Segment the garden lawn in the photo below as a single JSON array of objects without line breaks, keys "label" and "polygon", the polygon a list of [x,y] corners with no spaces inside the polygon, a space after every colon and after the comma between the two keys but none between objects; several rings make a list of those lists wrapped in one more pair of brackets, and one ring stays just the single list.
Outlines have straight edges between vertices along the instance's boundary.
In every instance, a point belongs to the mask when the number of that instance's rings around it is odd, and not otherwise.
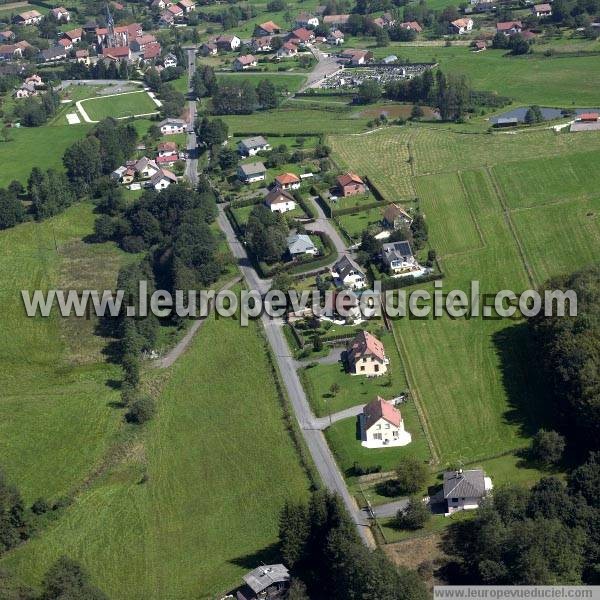
[{"label": "garden lawn", "polygon": [[[308,494],[308,482],[283,421],[282,410],[257,324],[241,329],[236,319],[210,319],[198,334],[188,352],[167,372],[152,371],[146,385],[155,393],[162,388],[156,418],[131,439],[108,472],[80,496],[59,521],[35,539],[8,555],[3,563],[28,582],[38,584],[46,568],[62,553],[82,562],[94,580],[114,600],[163,600],[167,598],[216,598],[239,583],[243,574],[261,563],[276,560],[271,547],[277,540],[279,511],[286,500],[303,500]],[[227,366],[235,365],[235,378]]]},{"label": "garden lawn", "polygon": [[255,86],[263,80],[267,80],[273,83],[277,89],[292,93],[297,91],[304,83],[306,79],[305,75],[293,73],[251,72],[244,72],[240,73],[217,73],[217,81],[224,82],[240,83],[247,81]]},{"label": "garden lawn", "polygon": [[99,121],[107,117],[121,118],[157,112],[158,108],[146,91],[119,94],[114,96],[96,97],[82,101],[81,105],[84,109],[92,121]]}]

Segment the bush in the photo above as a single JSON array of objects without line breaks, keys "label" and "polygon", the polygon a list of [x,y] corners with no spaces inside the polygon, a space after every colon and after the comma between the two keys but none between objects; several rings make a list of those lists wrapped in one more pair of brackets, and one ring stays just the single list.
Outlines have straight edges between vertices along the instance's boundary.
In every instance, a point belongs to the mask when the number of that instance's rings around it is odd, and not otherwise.
[{"label": "bush", "polygon": [[40,515],[49,511],[51,507],[49,503],[43,498],[39,498],[34,501],[31,507],[32,512],[37,515]]},{"label": "bush", "polygon": [[140,425],[152,419],[156,411],[155,402],[150,396],[142,396],[134,400],[125,416],[127,421],[127,422]]},{"label": "bush", "polygon": [[411,497],[406,508],[398,511],[396,521],[397,526],[402,529],[416,530],[422,528],[431,517],[431,512],[427,505],[418,497]]},{"label": "bush", "polygon": [[398,488],[400,493],[413,494],[417,492],[423,488],[427,482],[428,476],[428,470],[425,464],[416,458],[410,456],[405,458],[403,462],[398,467],[396,471]]},{"label": "bush", "polygon": [[532,440],[531,453],[532,457],[543,464],[548,465],[557,463],[562,457],[565,446],[565,440],[563,436],[556,432],[551,430],[549,431],[540,429]]}]

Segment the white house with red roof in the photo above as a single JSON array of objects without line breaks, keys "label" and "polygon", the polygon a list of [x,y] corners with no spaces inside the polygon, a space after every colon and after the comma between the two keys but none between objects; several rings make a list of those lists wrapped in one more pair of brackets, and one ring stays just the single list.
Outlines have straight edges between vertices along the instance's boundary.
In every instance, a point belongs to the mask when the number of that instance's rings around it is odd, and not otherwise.
[{"label": "white house with red roof", "polygon": [[450,24],[450,28],[451,32],[460,35],[470,32],[473,28],[474,23],[472,19],[468,18],[462,18],[454,20]]},{"label": "white house with red roof", "polygon": [[275,187],[280,190],[298,189],[301,185],[301,181],[299,177],[292,173],[287,172],[279,175],[275,177]]},{"label": "white house with red roof", "polygon": [[292,41],[288,41],[281,46],[277,52],[277,58],[290,58],[298,54],[298,50],[296,45]]},{"label": "white house with red roof", "polygon": [[273,35],[281,33],[282,29],[280,26],[272,21],[267,21],[257,26],[255,31],[255,35],[260,36]]},{"label": "white house with red roof", "polygon": [[543,3],[541,4],[536,4],[531,8],[532,14],[538,17],[545,17],[552,16],[552,6],[548,3]]},{"label": "white house with red roof", "polygon": [[57,21],[61,21],[66,22],[70,21],[70,13],[66,8],[61,6],[62,7],[53,8],[50,12]]},{"label": "white house with red roof", "polygon": [[237,71],[245,70],[247,69],[256,67],[258,63],[256,57],[251,54],[247,54],[239,56],[234,60],[233,65],[233,69]]},{"label": "white house with red roof", "polygon": [[496,25],[496,31],[503,34],[508,35],[513,35],[522,32],[523,26],[522,21],[509,21],[505,22],[498,22]]},{"label": "white house with red roof", "polygon": [[387,372],[389,361],[385,353],[384,345],[380,340],[370,333],[366,331],[360,331],[348,346],[347,351],[347,362],[349,372],[354,375],[362,375],[370,377],[383,375]]},{"label": "white house with red roof", "polygon": [[404,423],[401,412],[397,409],[389,402],[378,396],[374,400],[365,406],[360,417],[361,445],[367,448],[379,448],[405,446],[412,441],[411,434],[405,430]]}]

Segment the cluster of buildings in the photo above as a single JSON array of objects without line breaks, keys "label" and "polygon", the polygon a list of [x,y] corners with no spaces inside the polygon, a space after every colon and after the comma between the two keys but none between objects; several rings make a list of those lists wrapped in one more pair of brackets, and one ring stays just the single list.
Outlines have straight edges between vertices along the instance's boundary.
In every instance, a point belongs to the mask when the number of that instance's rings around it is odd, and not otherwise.
[{"label": "cluster of buildings", "polygon": [[180,0],[174,3],[167,0],[153,0],[150,6],[161,10],[159,24],[162,27],[169,27],[174,26],[185,21],[188,14],[195,11],[196,5],[192,0]]},{"label": "cluster of buildings", "polygon": [[21,86],[15,90],[14,97],[19,99],[22,98],[26,98],[38,95],[41,88],[45,88],[45,84],[40,76],[36,74],[33,74],[25,79]]}]

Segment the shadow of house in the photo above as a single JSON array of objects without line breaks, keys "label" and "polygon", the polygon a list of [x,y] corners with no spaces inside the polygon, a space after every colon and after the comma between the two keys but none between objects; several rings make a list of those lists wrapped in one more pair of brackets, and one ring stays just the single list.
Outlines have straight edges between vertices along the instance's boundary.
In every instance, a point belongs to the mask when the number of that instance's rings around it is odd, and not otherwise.
[{"label": "shadow of house", "polygon": [[274,563],[281,559],[279,545],[278,543],[274,543],[253,553],[240,556],[229,561],[231,564],[250,570],[261,564],[269,564]]}]

